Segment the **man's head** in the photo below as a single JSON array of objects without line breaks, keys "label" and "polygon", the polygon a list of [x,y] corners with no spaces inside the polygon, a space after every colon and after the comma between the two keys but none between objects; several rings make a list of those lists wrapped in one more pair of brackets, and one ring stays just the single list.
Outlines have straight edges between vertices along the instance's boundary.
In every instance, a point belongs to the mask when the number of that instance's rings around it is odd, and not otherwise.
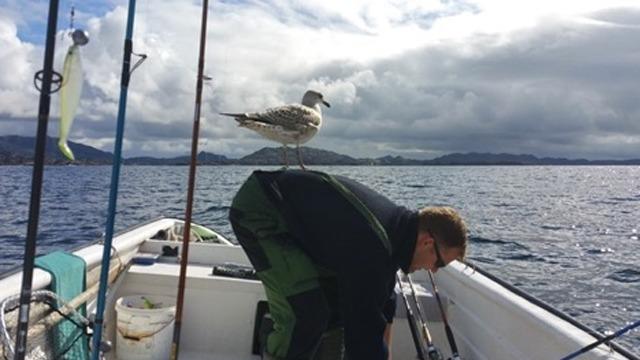
[{"label": "man's head", "polygon": [[446,266],[450,262],[457,259],[461,260],[465,258],[467,243],[467,229],[462,219],[454,209],[447,207],[427,207],[419,211],[418,235],[412,261],[409,270],[411,272],[422,269],[427,269],[435,272],[438,268]]}]

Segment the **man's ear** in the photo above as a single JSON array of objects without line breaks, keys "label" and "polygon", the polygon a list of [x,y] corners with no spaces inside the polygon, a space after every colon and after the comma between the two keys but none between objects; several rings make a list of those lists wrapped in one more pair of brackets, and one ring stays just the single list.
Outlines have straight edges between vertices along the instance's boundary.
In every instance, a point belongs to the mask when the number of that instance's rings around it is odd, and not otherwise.
[{"label": "man's ear", "polygon": [[424,246],[428,245],[433,242],[433,240],[430,235],[426,232],[421,232],[418,237],[418,241],[419,245]]}]

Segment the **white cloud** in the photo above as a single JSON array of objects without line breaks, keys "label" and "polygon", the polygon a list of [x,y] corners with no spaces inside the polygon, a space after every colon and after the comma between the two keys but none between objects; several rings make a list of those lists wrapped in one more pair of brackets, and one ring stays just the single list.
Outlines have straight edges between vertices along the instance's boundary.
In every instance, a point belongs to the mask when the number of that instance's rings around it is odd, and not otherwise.
[{"label": "white cloud", "polygon": [[36,68],[34,63],[36,59],[36,54],[38,53],[33,45],[21,41],[17,36],[17,29],[16,24],[4,16],[0,15],[0,68],[3,72],[0,78],[0,113],[4,113],[11,117],[20,117],[33,116],[34,114],[32,102],[37,99],[37,94],[33,87],[32,77]]}]

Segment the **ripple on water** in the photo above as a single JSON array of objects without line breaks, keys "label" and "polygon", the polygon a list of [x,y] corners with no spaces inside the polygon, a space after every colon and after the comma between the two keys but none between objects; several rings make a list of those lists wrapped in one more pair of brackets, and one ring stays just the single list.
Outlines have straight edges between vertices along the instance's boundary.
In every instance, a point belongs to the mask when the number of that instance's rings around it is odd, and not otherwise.
[{"label": "ripple on water", "polygon": [[577,318],[578,318],[583,315],[592,314],[594,314],[596,311],[592,309],[571,307],[571,308],[566,307],[561,309],[564,313],[566,313],[572,317]]},{"label": "ripple on water", "polygon": [[615,252],[613,249],[609,248],[598,248],[594,249],[587,249],[586,252],[587,254],[594,255],[599,255],[610,254]]},{"label": "ripple on water", "polygon": [[621,270],[617,271],[607,276],[607,278],[618,282],[625,283],[635,283],[640,282],[640,270],[628,268]]},{"label": "ripple on water", "polygon": [[545,258],[528,253],[507,253],[505,254],[501,254],[500,253],[499,258],[506,260],[528,261],[531,262],[545,262]]},{"label": "ripple on water", "polygon": [[408,188],[424,189],[425,188],[433,188],[435,187],[431,185],[421,184],[406,184],[408,185],[404,185]]},{"label": "ripple on water", "polygon": [[551,225],[543,225],[539,227],[544,230],[549,230],[556,231],[564,229],[564,227]]},{"label": "ripple on water", "polygon": [[469,241],[474,244],[483,244],[498,245],[504,248],[512,250],[528,250],[530,249],[526,246],[514,241],[508,241],[496,239],[491,239],[478,236],[470,236]]},{"label": "ripple on water", "polygon": [[497,208],[516,208],[517,206],[518,205],[502,202],[498,202],[496,203],[492,203],[491,205]]},{"label": "ripple on water", "polygon": [[498,262],[495,259],[486,257],[478,256],[472,256],[468,258],[470,259],[470,261],[475,263],[475,262],[487,264],[494,264]]},{"label": "ripple on water", "polygon": [[633,197],[613,197],[609,199],[618,202],[623,202],[636,201],[640,201],[640,197],[637,196]]},{"label": "ripple on water", "polygon": [[203,211],[204,213],[213,212],[228,212],[230,208],[230,206],[221,206],[215,205],[209,207]]}]

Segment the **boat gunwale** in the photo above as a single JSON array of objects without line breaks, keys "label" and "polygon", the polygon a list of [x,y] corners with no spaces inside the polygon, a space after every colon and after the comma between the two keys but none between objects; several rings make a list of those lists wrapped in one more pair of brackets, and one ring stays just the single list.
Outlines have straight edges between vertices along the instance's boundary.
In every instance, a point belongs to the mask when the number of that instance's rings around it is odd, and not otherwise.
[{"label": "boat gunwale", "polygon": [[[548,312],[552,315],[593,337],[597,341],[603,340],[606,336],[586,325],[552,305],[523,290],[476,265],[475,263],[468,260],[459,262],[464,266],[476,272],[502,287],[509,292],[542,309]],[[117,232],[114,236],[114,240],[118,237],[141,228],[148,225],[165,220],[183,222],[184,220],[171,217],[160,216],[150,220],[134,225]],[[633,353],[629,349],[611,340],[602,343],[615,351],[620,355],[625,357],[630,360],[640,360],[640,356]],[[74,253],[95,245],[101,245],[103,238],[102,236],[86,244],[75,246],[74,248],[63,250]],[[0,275],[0,282],[21,272],[22,267],[18,265]],[[145,239],[139,243],[144,243]],[[444,272],[449,269],[443,269]]]},{"label": "boat gunwale", "polygon": [[[156,226],[169,226],[178,222],[183,222],[182,220],[170,217],[159,217],[152,220],[132,226],[119,232],[114,236],[114,240],[119,239],[113,242],[112,249],[118,252],[116,256],[127,262],[134,256],[140,246],[153,235],[151,232],[156,230]],[[103,245],[100,238],[82,246],[77,247],[73,254],[82,258],[87,265],[87,271],[100,265]],[[6,283],[7,287],[0,290],[0,301],[14,294],[15,288],[19,283],[22,277],[22,271],[8,272],[0,281]],[[51,281],[51,274],[41,269],[36,268],[34,273],[33,282],[33,289],[42,289],[47,287]]]},{"label": "boat gunwale", "polygon": [[[599,342],[607,336],[580,322],[576,319],[550,304],[519,288],[479,267],[474,263],[468,260],[463,260],[461,263],[492,281],[503,287],[507,290],[540,308],[565,321],[595,338]],[[627,348],[611,340],[602,343],[612,348],[621,355],[626,357],[630,360],[640,360],[640,356],[634,354]]]},{"label": "boat gunwale", "polygon": [[[139,228],[161,220],[172,219],[182,221],[182,220],[172,218],[172,217],[159,216],[152,219],[133,225],[115,233],[113,237],[115,238],[121,236],[126,233],[133,231]],[[87,244],[77,245],[67,249],[61,249],[61,251],[71,253],[75,253],[85,248],[95,245],[99,245],[104,239],[104,235],[102,235],[94,240],[90,240]],[[22,272],[22,265],[16,265],[1,273],[0,274],[0,281],[2,281],[21,272]]]}]

